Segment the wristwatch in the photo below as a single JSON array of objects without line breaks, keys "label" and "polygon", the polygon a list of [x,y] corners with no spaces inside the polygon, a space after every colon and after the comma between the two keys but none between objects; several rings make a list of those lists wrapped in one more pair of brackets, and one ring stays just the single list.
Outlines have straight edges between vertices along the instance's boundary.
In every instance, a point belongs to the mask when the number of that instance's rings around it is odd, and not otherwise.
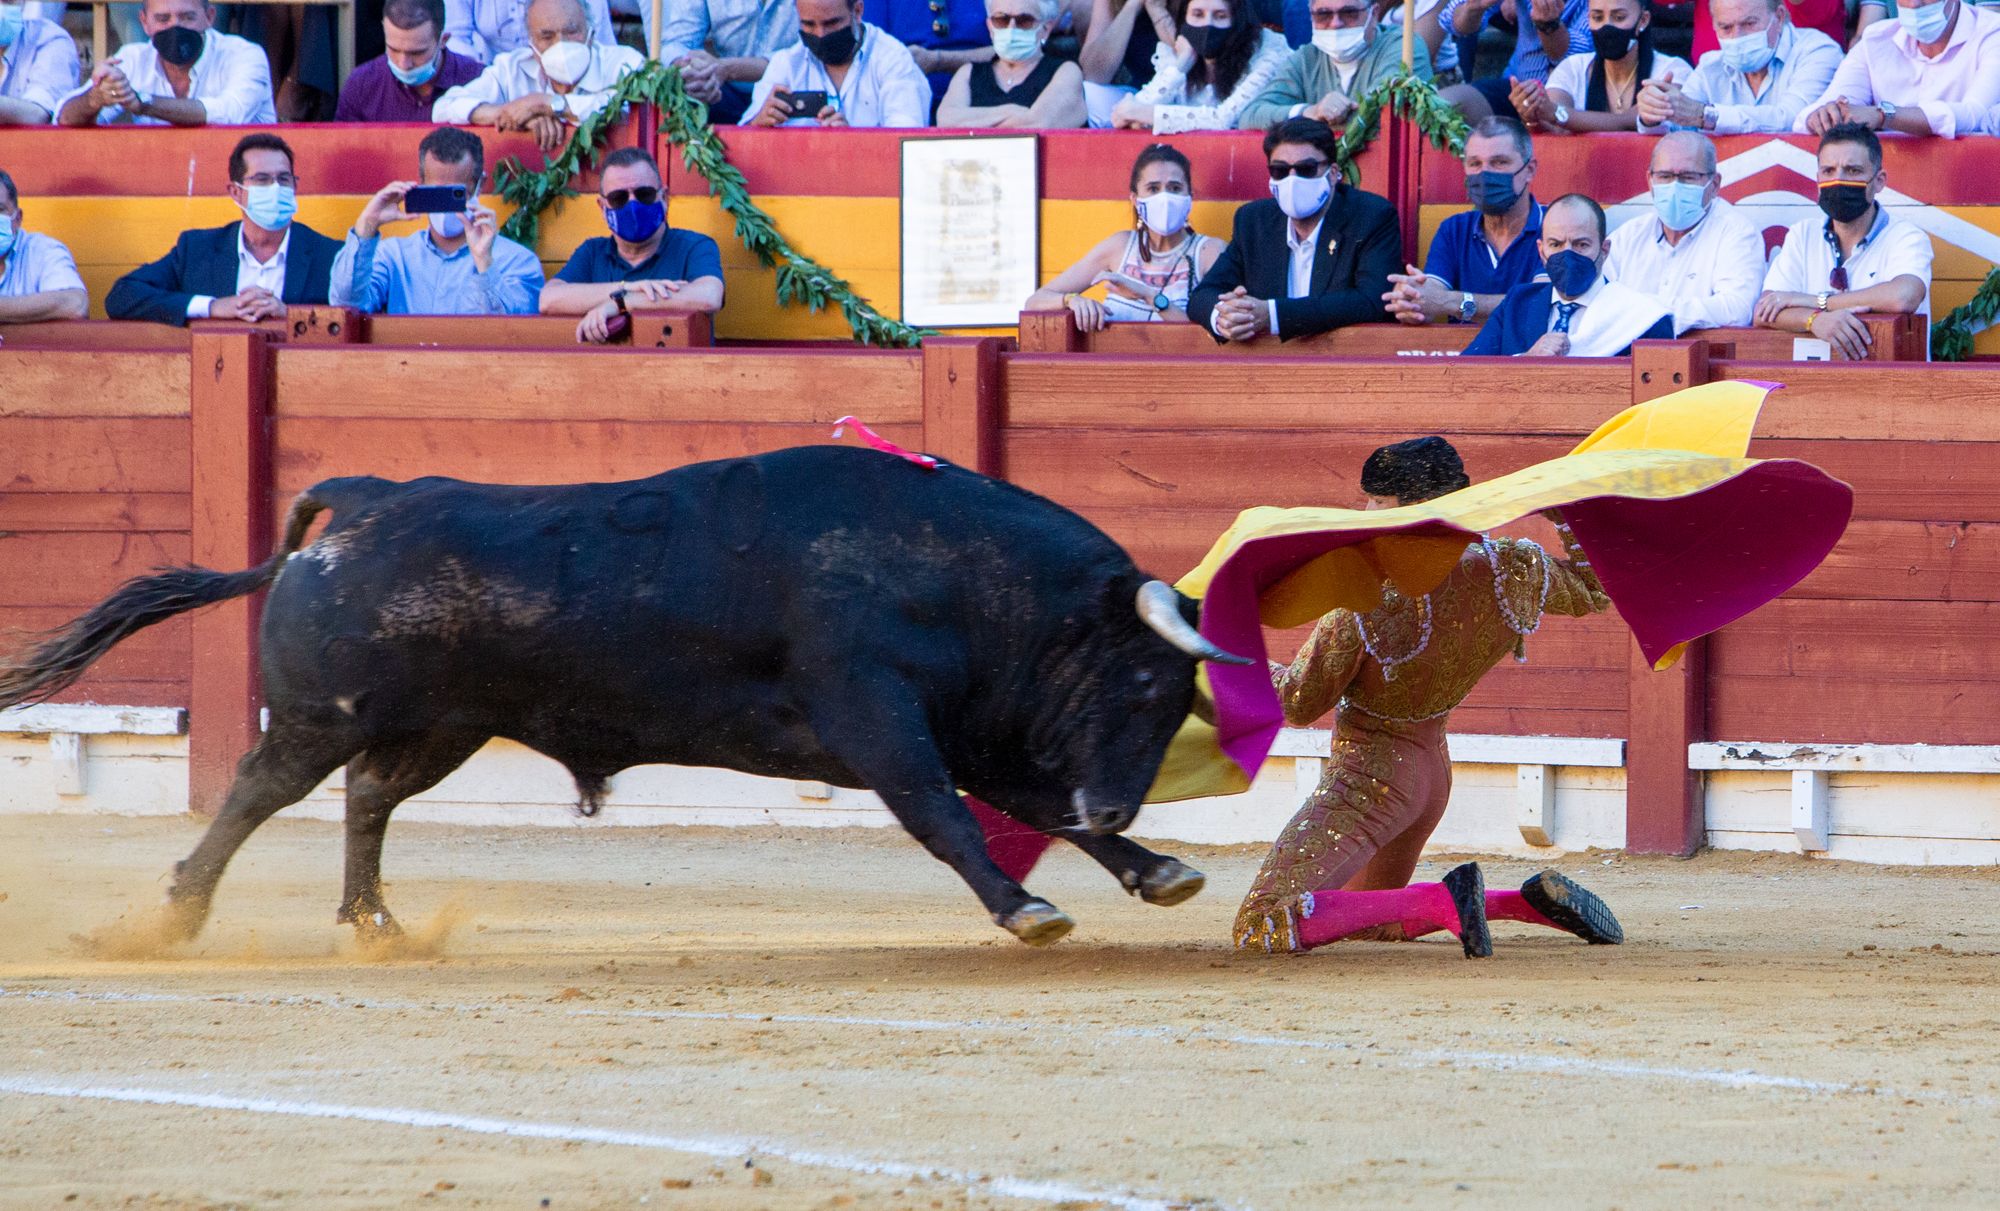
[{"label": "wristwatch", "polygon": [[1816,309],[1819,311],[1824,311],[1828,309],[1829,300],[1831,296],[1831,291],[1821,291],[1816,296]]},{"label": "wristwatch", "polygon": [[1171,309],[1172,301],[1166,293],[1162,291],[1156,293],[1153,298],[1152,304],[1156,312],[1164,312]]},{"label": "wristwatch", "polygon": [[1469,323],[1475,317],[1477,304],[1474,295],[1469,292],[1464,292],[1460,302],[1458,320],[1463,323]]},{"label": "wristwatch", "polygon": [[1554,117],[1557,124],[1566,126],[1571,118],[1570,112],[1565,106],[1558,104],[1554,107]]},{"label": "wristwatch", "polygon": [[1899,111],[1897,106],[1890,101],[1877,99],[1877,107],[1883,115],[1883,125],[1885,129],[1888,124],[1896,115]]},{"label": "wristwatch", "polygon": [[622,286],[613,290],[608,297],[613,302],[620,313],[629,315],[629,310],[627,304],[627,290]]},{"label": "wristwatch", "polygon": [[1701,127],[1704,131],[1714,131],[1719,121],[1718,109],[1713,105],[1706,105],[1702,107],[1700,123]]},{"label": "wristwatch", "polygon": [[570,111],[570,104],[567,95],[551,92],[551,110],[555,115],[560,116]]},{"label": "wristwatch", "polygon": [[142,113],[150,108],[154,99],[153,94],[134,90],[134,103],[131,112]]}]

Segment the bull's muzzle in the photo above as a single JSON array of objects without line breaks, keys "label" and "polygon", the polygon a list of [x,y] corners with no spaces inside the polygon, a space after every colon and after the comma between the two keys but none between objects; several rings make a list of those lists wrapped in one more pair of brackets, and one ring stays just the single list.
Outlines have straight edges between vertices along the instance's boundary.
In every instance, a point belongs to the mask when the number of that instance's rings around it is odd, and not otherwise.
[{"label": "bull's muzzle", "polygon": [[1072,828],[1093,834],[1109,834],[1122,832],[1136,819],[1137,809],[1132,807],[1093,805],[1087,792],[1078,788],[1072,795],[1073,819]]}]

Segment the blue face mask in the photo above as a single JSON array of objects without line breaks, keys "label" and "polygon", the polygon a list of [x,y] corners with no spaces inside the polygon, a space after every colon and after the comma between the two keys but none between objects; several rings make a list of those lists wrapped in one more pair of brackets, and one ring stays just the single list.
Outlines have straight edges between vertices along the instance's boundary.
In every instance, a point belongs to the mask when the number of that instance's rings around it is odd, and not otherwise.
[{"label": "blue face mask", "polygon": [[246,200],[242,208],[250,221],[267,231],[280,230],[291,222],[297,211],[296,195],[293,187],[275,184],[244,186]]},{"label": "blue face mask", "polygon": [[416,87],[430,82],[437,74],[442,56],[434,55],[432,59],[424,65],[414,69],[405,69],[400,67],[392,60],[388,60],[389,70],[398,81],[407,86]]},{"label": "blue face mask", "polygon": [[1563,250],[1548,258],[1545,267],[1552,286],[1561,297],[1573,300],[1588,292],[1598,278],[1599,263],[1572,250]]},{"label": "blue face mask", "polygon": [[11,46],[18,38],[25,21],[25,10],[22,4],[0,4],[0,48]]},{"label": "blue face mask", "polygon": [[1466,175],[1465,183],[1468,200],[1483,213],[1496,215],[1505,214],[1515,205],[1520,195],[1514,184],[1514,177],[1519,174],[1511,172],[1484,171]]},{"label": "blue face mask", "polygon": [[642,203],[635,198],[627,201],[625,205],[607,210],[607,223],[614,234],[629,243],[638,244],[650,239],[664,225],[666,214],[665,202]]},{"label": "blue face mask", "polygon": [[13,217],[0,213],[0,258],[4,258],[11,253],[17,242],[19,233]]},{"label": "blue face mask", "polygon": [[1719,47],[1724,65],[1745,74],[1757,73],[1767,67],[1775,53],[1767,31],[1759,31],[1738,37],[1719,40]]},{"label": "blue face mask", "polygon": [[1947,0],[1937,0],[1937,2],[1914,8],[1898,7],[1897,18],[1904,30],[1920,43],[1931,44],[1942,40],[1950,23]]},{"label": "blue face mask", "polygon": [[1676,181],[1652,186],[1651,195],[1661,222],[1668,229],[1685,232],[1698,224],[1705,213],[1705,187]]}]

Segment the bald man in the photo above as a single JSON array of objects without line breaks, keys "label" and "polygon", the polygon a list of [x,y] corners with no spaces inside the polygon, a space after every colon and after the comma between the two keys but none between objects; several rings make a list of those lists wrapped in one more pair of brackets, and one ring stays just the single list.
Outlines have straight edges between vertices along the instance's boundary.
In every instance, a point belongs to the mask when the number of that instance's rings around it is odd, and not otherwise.
[{"label": "bald man", "polygon": [[1649,294],[1603,279],[1602,267],[1609,246],[1604,211],[1595,201],[1581,194],[1567,194],[1550,203],[1544,213],[1541,241],[1545,270],[1542,276],[1509,292],[1464,352],[1468,356],[1490,355],[1624,357],[1636,339],[1671,339],[1674,324],[1665,304]]},{"label": "bald man", "polygon": [[1673,312],[1676,335],[1701,328],[1747,327],[1765,275],[1764,241],[1758,229],[1721,196],[1715,144],[1699,132],[1679,131],[1662,137],[1651,158],[1647,179],[1653,212],[1627,221],[1615,231],[1604,267],[1604,277],[1660,298]]},{"label": "bald man", "polygon": [[475,80],[447,91],[433,106],[432,120],[444,124],[493,126],[498,131],[529,131],[546,153],[566,144],[574,127],[603,107],[621,76],[644,67],[644,55],[630,48],[592,43],[590,18],[581,0],[533,0],[526,13],[528,45],[502,54]]}]

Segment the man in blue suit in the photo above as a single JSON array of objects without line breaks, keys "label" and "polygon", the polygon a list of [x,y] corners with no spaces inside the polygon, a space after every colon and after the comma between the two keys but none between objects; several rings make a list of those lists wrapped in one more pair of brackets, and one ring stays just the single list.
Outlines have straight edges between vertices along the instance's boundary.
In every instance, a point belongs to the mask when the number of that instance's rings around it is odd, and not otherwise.
[{"label": "man in blue suit", "polygon": [[1636,339],[1673,339],[1673,318],[1667,306],[1658,299],[1602,277],[1601,270],[1609,245],[1604,211],[1595,201],[1581,194],[1566,194],[1548,205],[1543,216],[1541,247],[1546,272],[1509,291],[1465,351],[1465,355],[1625,356]]},{"label": "man in blue suit", "polygon": [[333,263],[341,244],[294,221],[297,183],[290,147],[276,135],[260,132],[245,136],[231,152],[229,196],[244,212],[245,218],[219,228],[183,232],[166,257],[135,269],[116,282],[104,301],[108,317],[180,325],[195,319],[229,319],[253,322],[284,316],[289,304],[327,304]]}]

